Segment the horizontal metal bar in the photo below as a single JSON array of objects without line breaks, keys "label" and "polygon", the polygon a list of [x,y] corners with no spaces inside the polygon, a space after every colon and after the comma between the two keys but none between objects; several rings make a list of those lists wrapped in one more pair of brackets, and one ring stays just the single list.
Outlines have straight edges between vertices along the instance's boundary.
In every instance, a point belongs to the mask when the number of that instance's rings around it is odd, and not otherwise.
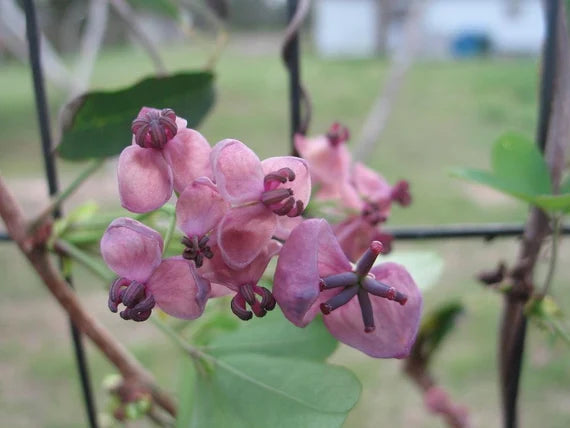
[{"label": "horizontal metal bar", "polygon": [[[513,224],[492,223],[488,224],[453,224],[437,226],[407,226],[386,228],[384,231],[393,235],[395,239],[406,240],[435,239],[470,238],[482,238],[489,240],[500,237],[512,237],[521,236],[524,231],[524,225],[520,224]],[[570,226],[561,226],[561,233],[566,234],[570,234]]]},{"label": "horizontal metal bar", "polygon": [[[384,231],[393,235],[395,239],[408,240],[435,239],[470,238],[482,238],[489,240],[500,237],[514,237],[522,235],[524,230],[524,225],[518,224],[513,224],[492,223],[488,224],[458,224],[423,226],[407,226],[386,228]],[[11,241],[11,237],[0,231],[0,241]],[[566,234],[570,234],[570,225],[561,227],[561,233]]]}]

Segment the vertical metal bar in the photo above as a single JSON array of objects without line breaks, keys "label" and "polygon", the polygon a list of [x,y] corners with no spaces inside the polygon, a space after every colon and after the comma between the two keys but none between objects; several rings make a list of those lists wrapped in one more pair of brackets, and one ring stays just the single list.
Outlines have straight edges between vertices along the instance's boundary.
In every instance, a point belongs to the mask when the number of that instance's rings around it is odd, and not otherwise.
[{"label": "vertical metal bar", "polygon": [[[36,13],[33,0],[23,0],[26,19],[26,29],[30,63],[32,70],[36,107],[40,132],[47,181],[50,196],[56,194],[59,187],[56,168],[52,151],[52,143],[50,131],[49,114],[41,65],[40,42]],[[90,427],[97,428],[97,423],[94,399],[91,389],[87,361],[80,333],[76,327],[70,321],[71,333],[83,394],[86,409]],[[55,215],[59,218],[61,212],[57,211]],[[66,278],[71,287],[71,278]]]},{"label": "vertical metal bar", "polygon": [[554,75],[556,67],[556,37],[557,27],[556,22],[559,11],[559,0],[545,0],[546,35],[546,39],[543,50],[542,69],[542,75],[540,89],[539,118],[537,128],[537,143],[543,152],[546,144],[549,122],[552,106],[554,86]]},{"label": "vertical metal bar", "polygon": [[[300,79],[299,56],[299,47],[298,32],[295,33],[288,43],[286,60],[288,64],[289,78],[290,117],[290,127],[291,151],[295,156],[297,153],[294,144],[294,134],[301,131],[301,92]],[[298,0],[288,0],[287,4],[288,18],[289,24],[292,20],[298,7]]]}]

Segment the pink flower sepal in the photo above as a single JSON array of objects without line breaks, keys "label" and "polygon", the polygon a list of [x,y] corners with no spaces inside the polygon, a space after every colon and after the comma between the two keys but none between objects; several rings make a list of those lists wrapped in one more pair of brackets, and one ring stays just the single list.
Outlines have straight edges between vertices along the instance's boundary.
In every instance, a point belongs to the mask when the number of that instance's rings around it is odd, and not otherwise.
[{"label": "pink flower sepal", "polygon": [[279,234],[286,235],[289,230],[287,223],[280,220],[282,216],[293,217],[300,216],[309,201],[311,189],[311,182],[308,166],[305,160],[291,156],[269,158],[262,161],[245,145],[237,140],[226,139],[220,142],[212,149],[211,158],[214,180],[221,195],[232,207],[223,217],[217,229],[217,243],[226,264],[234,269],[242,269],[249,265],[259,254],[277,230]]},{"label": "pink flower sepal", "polygon": [[193,260],[197,268],[202,266],[204,258],[213,258],[210,238],[218,224],[228,210],[230,206],[222,197],[218,191],[216,186],[208,177],[200,177],[188,185],[179,197],[176,206],[176,215],[178,227],[185,233],[182,242],[186,247],[183,253],[184,259]]},{"label": "pink flower sepal", "polygon": [[331,334],[340,341],[373,357],[386,358],[403,358],[408,355],[417,333],[421,314],[422,298],[418,288],[405,268],[395,263],[385,263],[373,266],[375,259],[382,250],[382,243],[373,241],[354,269],[342,251],[328,223],[321,219],[310,219],[295,228],[281,250],[275,274],[273,294],[286,317],[296,325],[302,327],[308,324],[319,311],[325,314],[324,321]]},{"label": "pink flower sepal", "polygon": [[148,319],[155,304],[168,314],[181,319],[196,319],[202,314],[210,291],[210,282],[198,274],[192,263],[179,256],[162,259],[163,241],[159,233],[135,220],[125,217],[114,220],[105,231],[100,244],[102,256],[109,268],[119,276],[111,286],[109,297],[109,309],[114,312],[118,312],[118,305],[122,303],[126,308],[120,314],[122,318],[143,321]]},{"label": "pink flower sepal", "polygon": [[177,117],[171,109],[160,110],[143,107],[132,124],[133,138],[132,145],[125,148],[120,155],[117,169],[120,197],[122,206],[132,212],[141,213],[152,211],[164,205],[172,195],[173,189],[180,192],[197,177],[204,176],[212,177],[209,159],[211,149],[205,138],[197,131],[186,128],[186,120]]},{"label": "pink flower sepal", "polygon": [[[239,269],[235,269],[227,265],[219,250],[213,245],[213,257],[204,261],[203,266],[198,270],[201,276],[210,280],[212,287],[212,293],[210,297],[216,297],[234,292],[236,293],[231,302],[231,308],[235,315],[244,320],[249,320],[255,315],[262,318],[267,312],[274,309],[276,302],[270,290],[258,284],[271,258],[281,250],[281,244],[274,240],[270,240],[262,249],[253,261],[246,267]],[[246,309],[248,305],[251,310]]]}]

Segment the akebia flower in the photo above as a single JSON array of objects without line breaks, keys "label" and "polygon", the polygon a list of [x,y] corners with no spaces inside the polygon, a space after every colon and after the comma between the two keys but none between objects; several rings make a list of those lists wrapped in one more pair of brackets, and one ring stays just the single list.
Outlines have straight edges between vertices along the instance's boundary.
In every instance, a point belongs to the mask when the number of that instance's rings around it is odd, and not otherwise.
[{"label": "akebia flower", "polygon": [[110,287],[108,306],[112,312],[117,312],[120,303],[126,307],[120,314],[123,319],[141,321],[148,319],[155,304],[168,314],[183,319],[194,319],[202,315],[210,290],[210,282],[199,275],[192,263],[181,257],[173,257],[162,260],[163,241],[159,233],[131,218],[117,218],[110,224],[103,236],[100,245],[103,258],[110,269],[119,276]]},{"label": "akebia flower", "polygon": [[119,193],[122,206],[132,212],[142,213],[154,210],[162,206],[172,195],[173,189],[180,192],[198,176],[211,176],[209,157],[211,149],[205,138],[197,131],[186,128],[186,120],[177,117],[173,110],[169,109],[160,110],[144,107],[132,124],[133,140],[132,144],[124,149],[119,157],[118,170]]},{"label": "akebia flower", "polygon": [[209,243],[211,234],[229,208],[229,204],[224,200],[217,190],[216,185],[206,177],[200,177],[192,182],[179,196],[176,206],[176,215],[178,225],[185,235],[181,242],[186,246],[183,255],[184,259],[193,260],[197,268],[202,266],[204,258],[213,258],[213,253]]},{"label": "akebia flower", "polygon": [[240,269],[234,269],[227,265],[220,253],[213,245],[213,257],[204,260],[203,266],[199,270],[200,274],[211,281],[212,289],[221,294],[219,289],[225,287],[235,294],[231,301],[232,312],[242,320],[248,320],[255,316],[262,317],[269,311],[274,309],[276,302],[270,290],[258,285],[259,281],[272,257],[280,251],[282,245],[274,240],[270,240],[248,266]]},{"label": "akebia flower", "polygon": [[336,193],[341,186],[348,181],[351,161],[351,156],[345,144],[349,137],[349,130],[335,121],[331,126],[327,134],[311,138],[299,134],[295,135],[295,146],[300,155],[309,163],[312,178],[314,182],[320,186],[320,192],[325,193]]},{"label": "akebia flower", "polygon": [[407,181],[398,181],[395,186],[391,186],[381,175],[361,163],[357,162],[354,166],[352,173],[351,180],[360,198],[360,203],[357,207],[361,214],[370,224],[375,225],[385,221],[389,215],[392,202],[396,202],[403,206],[408,206],[411,202],[411,196],[409,192],[409,185]]},{"label": "akebia flower", "polygon": [[273,295],[287,318],[294,324],[300,327],[307,325],[320,310],[324,315],[324,321],[331,334],[344,343],[374,357],[385,358],[402,358],[408,355],[418,330],[422,304],[422,297],[412,278],[402,266],[394,263],[385,263],[373,266],[375,260],[382,249],[380,242],[372,242],[354,269],[343,253],[328,223],[321,219],[310,219],[295,228],[281,249],[274,280]]},{"label": "akebia flower", "polygon": [[280,223],[280,218],[300,216],[309,201],[311,189],[311,181],[306,160],[288,156],[268,158],[261,162],[255,153],[238,140],[226,139],[215,145],[211,154],[212,169],[215,183],[220,194],[233,207],[226,212],[217,228],[217,244],[226,263],[233,269],[242,269],[252,262],[278,229],[281,234],[286,222]]},{"label": "akebia flower", "polygon": [[356,163],[351,174],[351,182],[355,192],[343,192],[341,200],[343,205],[353,212],[342,222],[334,226],[334,230],[341,247],[350,260],[355,260],[362,255],[372,240],[378,240],[385,244],[385,252],[389,252],[392,238],[389,234],[383,232],[378,228],[389,218],[392,203],[396,202],[404,206],[409,205],[411,201],[408,182],[400,180],[395,186],[391,186],[381,175],[360,163]]},{"label": "akebia flower", "polygon": [[340,246],[350,261],[355,261],[369,248],[370,242],[375,241],[381,242],[383,246],[382,254],[388,254],[391,250],[393,238],[391,234],[382,231],[380,227],[369,223],[364,216],[357,215],[348,217],[347,219],[333,226],[333,230]]}]

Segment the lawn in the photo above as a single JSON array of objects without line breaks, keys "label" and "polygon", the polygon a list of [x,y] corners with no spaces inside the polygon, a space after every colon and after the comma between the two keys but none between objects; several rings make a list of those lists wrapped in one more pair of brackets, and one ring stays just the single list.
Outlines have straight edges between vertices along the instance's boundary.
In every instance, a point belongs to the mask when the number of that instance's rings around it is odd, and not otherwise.
[{"label": "lawn", "polygon": [[[385,132],[367,162],[393,181],[404,178],[411,182],[414,202],[408,209],[395,209],[389,224],[435,224],[473,222],[521,222],[528,208],[496,193],[449,178],[447,168],[454,166],[488,167],[488,153],[493,140],[504,131],[517,131],[532,138],[536,121],[538,63],[530,59],[419,63],[412,68],[398,97]],[[9,243],[0,245],[1,298],[0,303],[0,410],[5,426],[84,427],[83,410],[65,318]],[[465,315],[435,360],[434,374],[456,397],[472,409],[473,426],[499,426],[498,388],[496,384],[496,333],[501,304],[499,296],[479,286],[473,278],[479,270],[493,268],[498,260],[515,261],[519,244],[514,238],[487,243],[477,240],[437,242],[397,243],[397,248],[436,250],[447,262],[440,282],[425,294],[425,308],[459,297],[467,307]],[[212,144],[225,137],[238,138],[252,146],[262,158],[288,152],[287,81],[277,51],[249,51],[242,43],[234,43],[225,51],[217,65],[217,105],[200,130]],[[15,63],[0,66],[0,169],[31,214],[45,202],[45,189],[29,70]],[[303,58],[302,75],[313,101],[312,133],[324,132],[334,119],[345,123],[356,138],[365,116],[386,75],[387,63],[377,59],[352,61],[324,60],[309,53]],[[363,397],[346,422],[348,428],[395,427],[437,427],[443,425],[424,411],[419,393],[400,374],[400,361],[372,360],[349,348],[340,347],[331,361],[352,367],[364,385]],[[533,327],[530,331],[520,398],[523,426],[567,427],[570,422],[570,377],[569,350],[560,344],[553,346],[543,333]],[[76,274],[78,292],[98,317],[156,374],[166,388],[176,385],[180,356],[151,324],[129,325],[106,311],[106,298],[95,279],[81,270]],[[144,54],[125,47],[106,51],[97,63],[92,86],[98,88],[121,87],[153,71]],[[75,197],[74,202],[96,198],[115,205],[114,165],[107,166]],[[204,65],[207,53],[204,48],[170,47],[164,55],[171,71]],[[565,288],[570,270],[569,245],[563,243],[553,290],[563,309],[570,305],[570,294]],[[101,380],[113,371],[96,350],[88,345],[93,383],[101,412],[106,406]],[[54,122],[62,95],[49,88]],[[69,181],[79,167],[62,163],[62,181]]]}]

